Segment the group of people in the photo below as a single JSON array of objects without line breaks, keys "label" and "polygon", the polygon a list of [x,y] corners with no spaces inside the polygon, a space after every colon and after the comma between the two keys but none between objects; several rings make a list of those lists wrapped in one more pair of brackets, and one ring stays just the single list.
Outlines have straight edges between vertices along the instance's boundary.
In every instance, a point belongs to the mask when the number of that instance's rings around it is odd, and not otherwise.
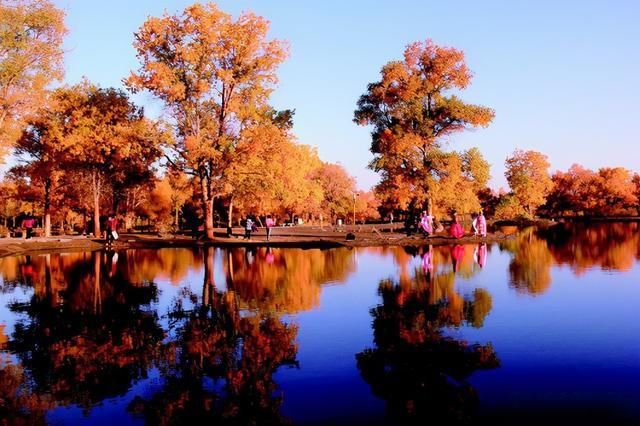
[{"label": "group of people", "polygon": [[[427,213],[427,211],[423,211],[417,221],[417,230],[428,237],[445,230],[443,226],[433,215]],[[474,215],[472,221],[473,235],[476,236],[486,237],[487,233],[487,225],[486,218],[481,210],[477,215]],[[458,214],[454,212],[453,217],[453,221],[449,229],[449,235],[456,239],[462,238],[465,234],[463,226],[459,219]],[[408,235],[411,236],[411,227],[413,221],[409,218],[408,222],[405,223]]]},{"label": "group of people", "polygon": [[[245,220],[245,228],[244,226],[245,232],[244,239],[249,240],[251,239],[251,233],[257,231],[257,225],[251,217],[247,217]],[[272,230],[276,225],[276,220],[271,215],[267,215],[265,222],[267,241],[271,241],[270,240],[272,234]]]},{"label": "group of people", "polygon": [[[425,273],[430,274],[434,272],[433,248],[430,244],[426,249],[422,249],[419,253],[421,257],[421,262],[422,268]],[[455,244],[457,245],[450,247],[452,264],[454,273],[458,271],[459,266],[463,259],[466,250],[464,245]],[[486,264],[487,254],[487,243],[481,243],[474,247],[473,258],[474,262],[479,265],[480,268],[484,268]]]}]

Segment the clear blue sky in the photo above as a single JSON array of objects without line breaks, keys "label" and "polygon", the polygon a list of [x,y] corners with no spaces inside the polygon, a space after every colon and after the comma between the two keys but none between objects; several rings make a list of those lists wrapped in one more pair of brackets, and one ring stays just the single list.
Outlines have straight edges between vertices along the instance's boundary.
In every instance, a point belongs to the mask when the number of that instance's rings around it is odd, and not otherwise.
[{"label": "clear blue sky", "polygon": [[[272,21],[270,36],[290,41],[291,55],[279,70],[280,83],[272,99],[276,108],[296,108],[295,130],[300,142],[317,146],[322,159],[343,164],[358,180],[359,186],[366,189],[376,183],[377,176],[365,168],[371,157],[369,150],[369,130],[351,122],[356,101],[368,83],[378,79],[381,66],[389,60],[399,58],[408,42],[427,39],[464,50],[468,64],[475,74],[473,84],[463,95],[464,100],[489,106],[496,110],[496,119],[489,128],[454,136],[449,143],[453,150],[477,145],[492,165],[492,187],[505,186],[503,160],[516,148],[540,150],[549,156],[553,170],[567,168],[575,161],[593,169],[602,166],[623,166],[636,171],[640,170],[637,124],[640,118],[640,45],[640,1],[476,1],[342,1],[227,0],[217,2],[222,9],[237,16],[241,10],[251,10]],[[192,1],[124,0],[101,1],[75,0],[56,0],[57,5],[66,11],[69,34],[66,41],[66,82],[76,83],[84,76],[103,86],[121,86],[121,79],[138,66],[132,46],[132,34],[147,17],[180,11]],[[136,100],[154,110],[150,96],[137,96]]]}]

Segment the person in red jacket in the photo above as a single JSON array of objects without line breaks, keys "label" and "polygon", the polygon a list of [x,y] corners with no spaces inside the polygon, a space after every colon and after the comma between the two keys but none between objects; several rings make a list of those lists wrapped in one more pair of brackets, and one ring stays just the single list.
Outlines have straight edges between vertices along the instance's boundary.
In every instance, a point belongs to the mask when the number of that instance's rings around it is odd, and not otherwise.
[{"label": "person in red jacket", "polygon": [[106,232],[106,236],[107,246],[111,246],[115,238],[114,233],[115,231],[116,233],[117,225],[117,220],[114,215],[109,215],[109,216],[105,223]]},{"label": "person in red jacket", "polygon": [[462,226],[459,222],[458,217],[456,213],[454,213],[454,221],[450,229],[450,235],[455,238],[458,239],[463,237],[464,235],[464,230]]}]

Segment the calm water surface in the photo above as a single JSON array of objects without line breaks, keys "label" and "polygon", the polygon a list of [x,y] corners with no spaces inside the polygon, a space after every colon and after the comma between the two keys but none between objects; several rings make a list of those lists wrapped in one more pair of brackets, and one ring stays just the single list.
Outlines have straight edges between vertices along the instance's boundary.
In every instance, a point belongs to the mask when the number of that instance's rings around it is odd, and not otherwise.
[{"label": "calm water surface", "polygon": [[640,227],[635,222],[522,231],[517,238],[500,244],[441,247],[310,250],[286,249],[173,249],[70,253],[0,258],[0,421],[60,424],[173,424],[211,422],[222,424],[304,424],[495,423],[579,422],[640,424]]}]

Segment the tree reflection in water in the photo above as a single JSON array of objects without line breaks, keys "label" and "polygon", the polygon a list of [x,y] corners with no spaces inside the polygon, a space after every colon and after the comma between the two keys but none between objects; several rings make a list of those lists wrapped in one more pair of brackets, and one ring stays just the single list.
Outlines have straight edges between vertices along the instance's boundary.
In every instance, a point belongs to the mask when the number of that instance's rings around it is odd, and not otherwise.
[{"label": "tree reflection in water", "polygon": [[156,297],[156,285],[134,286],[111,274],[112,260],[107,253],[94,252],[89,254],[90,262],[79,262],[65,272],[69,274],[68,286],[64,291],[64,303],[57,303],[57,296],[53,291],[50,269],[44,275],[43,288],[35,291],[31,300],[25,303],[13,303],[10,308],[14,312],[25,316],[15,324],[15,329],[7,346],[20,360],[32,383],[30,391],[37,395],[50,395],[57,405],[77,404],[87,409],[101,400],[125,393],[135,381],[145,377],[164,336],[155,312],[146,308]]},{"label": "tree reflection in water", "polygon": [[451,269],[440,267],[435,259],[446,257],[439,253],[442,249],[433,249],[429,246],[422,255],[422,268],[415,271],[412,279],[402,282],[385,280],[380,283],[378,291],[383,302],[372,311],[375,347],[356,354],[357,364],[365,381],[370,384],[375,395],[387,401],[388,414],[392,420],[401,422],[444,421],[459,423],[470,421],[478,404],[477,394],[467,380],[476,370],[496,368],[500,363],[491,345],[472,344],[446,335],[446,328],[466,324],[480,328],[491,307],[491,298],[488,292],[481,289],[476,290],[471,298],[465,299],[453,289],[454,269],[458,270],[464,255],[459,248],[456,253],[449,253],[452,257]]},{"label": "tree reflection in water", "polygon": [[513,256],[509,266],[510,285],[519,291],[535,295],[544,293],[552,284],[551,269],[554,265],[568,265],[576,276],[592,268],[598,268],[603,270],[624,271],[631,269],[635,261],[640,260],[640,224],[636,222],[618,222],[616,223],[561,223],[546,229],[528,228],[520,232],[515,238],[500,244],[501,249],[510,252]]},{"label": "tree reflection in water", "polygon": [[[165,250],[158,259],[145,254],[98,252],[56,256],[53,262],[50,255],[24,259],[12,265],[18,271],[2,287],[33,287],[33,296],[27,301],[11,303],[10,310],[19,316],[9,339],[3,332],[0,336],[0,402],[0,419],[11,418],[28,424],[44,423],[47,411],[60,406],[78,405],[88,414],[92,407],[108,398],[125,395],[136,381],[148,377],[150,368],[158,368],[162,377],[163,388],[153,395],[135,398],[128,408],[133,415],[142,417],[150,424],[181,424],[188,421],[218,420],[238,424],[267,423],[287,423],[280,413],[281,399],[272,375],[281,365],[296,365],[296,326],[283,322],[278,313],[244,309],[247,303],[239,299],[236,290],[222,292],[217,290],[213,272],[215,249],[205,247],[203,255],[193,259],[195,264],[204,265],[204,279],[201,296],[184,291],[174,302],[167,315],[170,322],[169,329],[163,331],[152,302],[157,300],[157,288],[152,279],[163,272],[161,266],[174,264]],[[264,292],[254,306],[276,306],[280,302],[267,299],[277,296],[278,292]],[[20,362],[18,366],[12,364],[6,353],[13,353]],[[192,251],[180,250],[180,259],[190,259]],[[132,261],[141,262],[142,270],[132,267]],[[233,286],[243,286],[241,280]]]},{"label": "tree reflection in water", "polygon": [[189,309],[184,308],[182,298],[176,300],[169,314],[176,327],[176,338],[168,343],[163,349],[165,353],[162,369],[165,382],[163,389],[148,399],[136,398],[128,408],[135,414],[141,416],[150,424],[187,424],[191,422],[213,421],[228,424],[277,424],[288,423],[280,413],[281,396],[277,395],[277,386],[272,376],[281,365],[296,365],[297,347],[295,343],[297,327],[283,322],[276,314],[266,314],[256,311],[242,311],[235,292],[217,292],[213,280],[213,248],[208,248],[205,253],[205,268],[202,301],[194,294],[185,294],[186,298],[197,302]]}]

